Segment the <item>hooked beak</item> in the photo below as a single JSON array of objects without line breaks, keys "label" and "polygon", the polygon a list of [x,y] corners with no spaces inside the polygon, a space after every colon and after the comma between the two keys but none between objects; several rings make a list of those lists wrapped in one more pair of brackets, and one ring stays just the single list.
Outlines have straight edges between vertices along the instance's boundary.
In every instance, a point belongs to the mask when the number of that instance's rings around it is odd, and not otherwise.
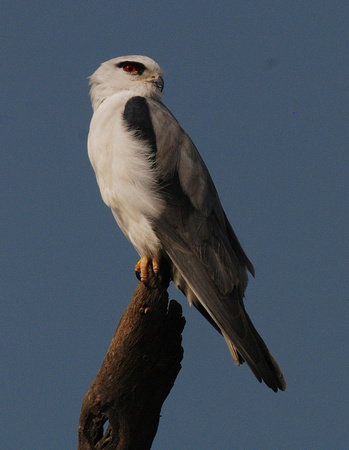
[{"label": "hooked beak", "polygon": [[162,92],[164,87],[164,81],[162,77],[161,76],[157,76],[159,77],[148,80],[150,83],[154,85]]}]

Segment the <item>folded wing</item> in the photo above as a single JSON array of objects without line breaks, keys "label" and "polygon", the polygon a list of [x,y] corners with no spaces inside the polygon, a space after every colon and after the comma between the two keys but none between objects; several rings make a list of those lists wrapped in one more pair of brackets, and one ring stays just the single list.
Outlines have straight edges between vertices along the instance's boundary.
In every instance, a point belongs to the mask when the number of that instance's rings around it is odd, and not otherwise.
[{"label": "folded wing", "polygon": [[156,171],[163,198],[166,203],[166,212],[154,221],[154,230],[161,242],[164,250],[174,266],[174,270],[177,274],[178,284],[188,298],[221,333],[227,342],[234,360],[238,365],[245,360],[259,381],[263,380],[274,391],[286,389],[286,384],[280,369],[253,325],[245,310],[243,299],[248,280],[247,270],[254,275],[253,267],[243,250],[223,210],[217,192],[207,169],[194,144],[165,106],[160,103],[147,99],[156,139]]}]

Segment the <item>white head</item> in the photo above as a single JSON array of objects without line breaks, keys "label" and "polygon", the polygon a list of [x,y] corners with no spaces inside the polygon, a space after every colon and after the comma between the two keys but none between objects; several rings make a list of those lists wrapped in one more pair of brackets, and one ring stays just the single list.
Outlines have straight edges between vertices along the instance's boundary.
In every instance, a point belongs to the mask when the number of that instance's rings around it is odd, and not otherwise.
[{"label": "white head", "polygon": [[159,100],[164,84],[162,76],[163,72],[157,63],[153,60],[145,56],[134,55],[115,58],[103,63],[90,77],[90,84],[91,86],[90,93],[92,105],[94,110],[107,98],[119,91],[127,90],[131,91],[136,95],[142,96]]}]

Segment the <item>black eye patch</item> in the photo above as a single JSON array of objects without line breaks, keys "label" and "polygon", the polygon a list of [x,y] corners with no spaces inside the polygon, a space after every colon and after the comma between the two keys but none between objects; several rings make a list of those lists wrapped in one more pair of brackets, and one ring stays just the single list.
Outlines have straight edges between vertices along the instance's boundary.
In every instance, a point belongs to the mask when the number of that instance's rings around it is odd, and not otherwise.
[{"label": "black eye patch", "polygon": [[145,71],[146,67],[141,63],[133,61],[124,61],[119,63],[118,63],[115,65],[119,68],[126,68],[124,67],[130,66],[134,67],[139,75],[143,75],[141,74]]}]

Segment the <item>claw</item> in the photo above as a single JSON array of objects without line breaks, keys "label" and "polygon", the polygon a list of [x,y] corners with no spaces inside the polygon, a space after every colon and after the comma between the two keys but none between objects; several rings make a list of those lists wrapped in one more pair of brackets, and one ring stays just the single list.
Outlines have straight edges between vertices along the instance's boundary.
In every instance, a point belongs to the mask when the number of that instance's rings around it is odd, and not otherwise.
[{"label": "claw", "polygon": [[157,260],[153,260],[152,263],[153,270],[155,274],[159,272],[160,268],[160,265],[158,261]]},{"label": "claw", "polygon": [[148,281],[148,273],[147,275],[148,266],[151,260],[150,259],[146,257],[142,257],[138,262],[135,267],[136,274],[138,274],[138,279],[140,275],[140,281],[144,282]]},{"label": "claw", "polygon": [[157,260],[146,257],[142,257],[135,266],[135,270],[137,278],[143,283],[147,283],[149,279],[148,274],[148,268],[151,263],[152,267],[154,273],[158,273],[160,268],[159,262]]}]

